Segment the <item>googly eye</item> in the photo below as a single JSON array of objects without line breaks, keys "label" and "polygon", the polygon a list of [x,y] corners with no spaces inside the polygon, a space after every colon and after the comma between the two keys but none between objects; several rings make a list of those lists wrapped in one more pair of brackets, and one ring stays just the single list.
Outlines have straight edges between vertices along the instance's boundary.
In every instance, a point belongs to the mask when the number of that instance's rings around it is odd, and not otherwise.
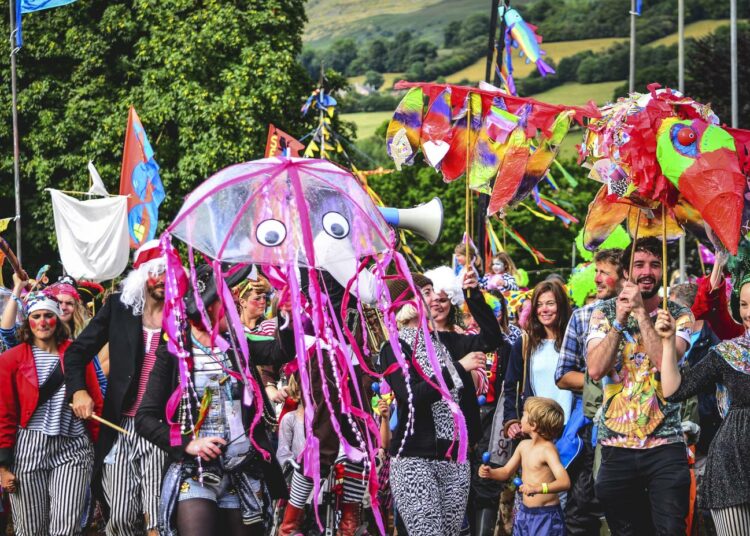
[{"label": "googly eye", "polygon": [[270,219],[260,223],[256,229],[256,237],[259,243],[268,247],[272,247],[280,245],[286,239],[286,227],[280,220]]},{"label": "googly eye", "polygon": [[327,234],[337,239],[343,239],[349,234],[350,228],[348,220],[341,214],[337,212],[328,212],[323,217],[323,228]]},{"label": "googly eye", "polygon": [[697,138],[695,131],[689,127],[684,127],[679,129],[677,133],[677,138],[680,143],[685,146],[689,145],[695,142]]}]

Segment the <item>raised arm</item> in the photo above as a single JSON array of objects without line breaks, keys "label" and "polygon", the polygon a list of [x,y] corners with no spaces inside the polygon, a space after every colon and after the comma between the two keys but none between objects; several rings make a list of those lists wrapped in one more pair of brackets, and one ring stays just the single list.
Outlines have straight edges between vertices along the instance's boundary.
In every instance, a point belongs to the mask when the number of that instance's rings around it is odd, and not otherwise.
[{"label": "raised arm", "polygon": [[587,369],[590,377],[597,381],[607,375],[614,366],[617,358],[619,346],[622,339],[621,325],[627,318],[629,310],[625,304],[617,304],[621,309],[617,317],[623,319],[614,328],[610,323],[603,310],[598,308],[593,311],[589,326],[589,333],[587,343]]}]

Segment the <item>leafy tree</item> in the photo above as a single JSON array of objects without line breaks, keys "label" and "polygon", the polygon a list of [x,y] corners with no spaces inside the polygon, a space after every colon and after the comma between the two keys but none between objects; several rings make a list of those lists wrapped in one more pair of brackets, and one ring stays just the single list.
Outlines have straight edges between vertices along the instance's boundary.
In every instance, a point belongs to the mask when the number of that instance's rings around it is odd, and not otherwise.
[{"label": "leafy tree", "polygon": [[460,44],[459,34],[461,30],[461,21],[453,21],[446,25],[443,32],[444,40],[444,44],[445,48],[452,48]]},{"label": "leafy tree", "polygon": [[349,38],[337,39],[332,45],[322,56],[322,60],[326,68],[330,68],[341,73],[347,73],[350,64],[354,61],[357,56],[357,44],[353,39]]},{"label": "leafy tree", "polygon": [[379,73],[386,72],[386,67],[388,56],[388,48],[383,40],[379,39],[372,41],[366,49],[367,68]]},{"label": "leafy tree", "polygon": [[365,84],[374,89],[377,90],[382,86],[384,82],[384,78],[379,72],[373,71],[368,71],[365,75]]},{"label": "leafy tree", "polygon": [[[309,129],[299,116],[299,107],[312,87],[298,61],[305,18],[303,0],[261,0],[238,2],[173,0],[161,2],[142,0],[80,0],[74,4],[25,16],[23,23],[25,43],[19,54],[19,109],[24,245],[24,262],[31,269],[56,258],[51,209],[46,187],[74,190],[88,189],[87,162],[93,159],[110,191],[117,191],[128,106],[136,107],[156,152],[167,197],[160,209],[160,231],[171,220],[186,194],[209,175],[230,164],[262,157],[269,121],[298,136]],[[11,106],[8,91],[0,95],[0,143],[7,148],[0,159],[0,205],[3,215],[13,214]],[[10,87],[8,57],[5,53],[0,76],[4,87]]]},{"label": "leafy tree", "polygon": [[[730,43],[728,27],[721,27],[707,37],[687,42],[686,57],[686,79],[685,83],[686,93],[700,101],[709,103],[723,122],[731,124],[731,112]],[[740,128],[750,128],[750,66],[744,59],[750,57],[750,26],[742,23],[738,28],[738,99],[739,105],[738,116]]]},{"label": "leafy tree", "polygon": [[466,18],[461,24],[461,27],[458,38],[460,43],[464,44],[473,40],[479,37],[486,40],[489,32],[489,18],[487,15],[480,13],[476,13]]}]

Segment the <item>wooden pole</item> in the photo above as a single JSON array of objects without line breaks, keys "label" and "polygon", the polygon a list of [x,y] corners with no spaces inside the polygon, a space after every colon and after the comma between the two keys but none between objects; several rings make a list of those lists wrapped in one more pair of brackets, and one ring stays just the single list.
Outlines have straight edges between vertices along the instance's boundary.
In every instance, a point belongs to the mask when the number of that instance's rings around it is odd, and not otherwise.
[{"label": "wooden pole", "polygon": [[666,205],[662,203],[662,268],[663,274],[662,273],[663,298],[662,303],[664,311],[667,311],[668,282],[667,253],[667,220]]},{"label": "wooden pole", "polygon": [[636,250],[636,246],[638,239],[639,230],[641,215],[641,209],[637,209],[637,218],[636,223],[635,232],[633,236],[633,241],[631,251],[631,255],[629,260],[628,279],[632,282],[633,273],[633,269],[634,257]]},{"label": "wooden pole", "polygon": [[470,234],[471,206],[470,185],[470,169],[471,125],[472,118],[471,115],[472,95],[470,91],[467,95],[467,109],[466,116],[467,120],[466,149],[465,191],[465,267],[467,274],[471,265]]}]

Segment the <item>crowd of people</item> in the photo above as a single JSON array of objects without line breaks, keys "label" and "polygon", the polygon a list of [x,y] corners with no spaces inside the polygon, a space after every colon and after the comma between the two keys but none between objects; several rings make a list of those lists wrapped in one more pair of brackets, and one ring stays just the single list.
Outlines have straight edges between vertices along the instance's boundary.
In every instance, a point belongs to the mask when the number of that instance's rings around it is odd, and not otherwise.
[{"label": "crowd of people", "polygon": [[[332,403],[303,396],[290,306],[257,269],[247,265],[224,276],[237,311],[227,312],[211,265],[197,266],[194,291],[186,293],[187,326],[182,349],[168,343],[165,307],[165,256],[158,241],[148,242],[135,252],[132,268],[115,292],[85,297],[84,286],[67,276],[47,286],[16,276],[0,318],[0,477],[5,522],[20,536],[89,534],[126,535],[272,535],[377,533],[375,508],[389,536],[600,535],[604,529],[617,536],[716,534],[723,536],[750,536],[750,288],[750,262],[719,255],[710,277],[662,289],[662,242],[643,237],[623,250],[603,249],[594,255],[596,291],[587,304],[574,310],[565,281],[554,273],[529,290],[522,288],[513,259],[501,252],[485,264],[469,246],[458,245],[452,263],[412,275],[416,296],[403,278],[388,278],[386,288],[397,308],[398,337],[374,337],[370,363],[356,362],[343,387],[332,360],[308,370],[312,393],[330,392]],[[343,393],[357,393],[356,407],[367,408],[377,424],[378,449],[375,468],[348,452],[368,431],[343,409]],[[252,366],[248,367],[219,333],[229,333],[233,317],[241,323]],[[345,301],[346,283],[326,280],[336,312]],[[429,332],[422,331],[416,299],[429,311]],[[305,449],[310,424],[318,449],[315,459]],[[459,428],[464,426],[469,456],[461,462]],[[371,320],[350,320],[348,313],[341,321],[355,328]],[[370,486],[369,471],[377,471],[377,488]],[[189,389],[201,403],[179,395]]]}]

